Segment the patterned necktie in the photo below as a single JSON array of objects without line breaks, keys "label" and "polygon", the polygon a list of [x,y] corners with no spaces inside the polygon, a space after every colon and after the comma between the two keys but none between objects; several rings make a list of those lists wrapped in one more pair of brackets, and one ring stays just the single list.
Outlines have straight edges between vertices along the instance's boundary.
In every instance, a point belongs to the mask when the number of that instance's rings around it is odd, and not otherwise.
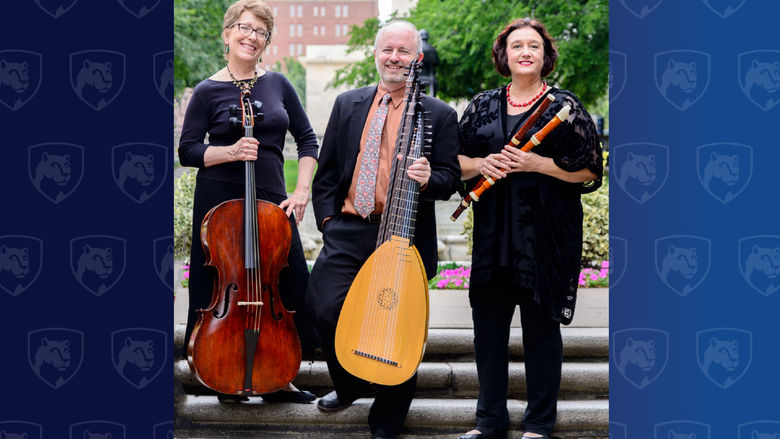
[{"label": "patterned necktie", "polygon": [[360,170],[356,186],[355,199],[355,209],[364,219],[374,210],[376,181],[377,171],[379,160],[379,153],[383,128],[388,110],[388,101],[390,97],[389,92],[383,96],[379,106],[370,124],[363,153]]}]

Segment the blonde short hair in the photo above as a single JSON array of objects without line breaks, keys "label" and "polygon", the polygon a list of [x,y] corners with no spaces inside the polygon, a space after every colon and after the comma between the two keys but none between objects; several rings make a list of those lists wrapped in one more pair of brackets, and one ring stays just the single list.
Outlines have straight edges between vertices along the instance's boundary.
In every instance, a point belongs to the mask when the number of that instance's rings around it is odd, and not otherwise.
[{"label": "blonde short hair", "polygon": [[[229,7],[225,13],[223,25],[223,36],[237,21],[244,12],[248,11],[255,15],[259,20],[263,22],[269,32],[269,36],[266,42],[266,47],[270,43],[273,32],[273,14],[271,8],[264,2],[260,0],[238,0]],[[223,58],[228,59],[228,55],[226,53]]]}]

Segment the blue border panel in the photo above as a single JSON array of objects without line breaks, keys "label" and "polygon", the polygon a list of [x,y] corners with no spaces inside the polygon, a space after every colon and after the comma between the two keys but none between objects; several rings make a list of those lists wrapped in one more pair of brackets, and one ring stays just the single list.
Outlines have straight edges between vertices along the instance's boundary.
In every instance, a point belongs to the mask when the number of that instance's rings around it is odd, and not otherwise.
[{"label": "blue border panel", "polygon": [[610,293],[610,414],[612,438],[764,438],[780,436],[780,412],[776,401],[780,390],[777,368],[778,327],[776,317],[780,307],[780,227],[777,217],[777,165],[780,159],[776,130],[780,115],[780,43],[776,33],[777,4],[753,0],[619,0],[611,3],[610,20],[610,185],[611,284]]}]

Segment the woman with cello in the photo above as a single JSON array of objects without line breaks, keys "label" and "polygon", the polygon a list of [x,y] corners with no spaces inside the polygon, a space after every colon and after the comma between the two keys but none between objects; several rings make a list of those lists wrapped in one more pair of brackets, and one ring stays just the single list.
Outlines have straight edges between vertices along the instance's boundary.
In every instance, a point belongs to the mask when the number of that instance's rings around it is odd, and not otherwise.
[{"label": "woman with cello", "polygon": [[[225,14],[222,36],[226,66],[196,86],[186,112],[178,151],[181,164],[198,168],[193,207],[193,229],[190,259],[189,309],[185,341],[186,350],[199,317],[198,310],[206,309],[211,301],[217,273],[213,267],[203,265],[207,261],[201,240],[201,223],[211,209],[225,201],[245,197],[245,161],[253,162],[256,199],[277,204],[288,215],[292,233],[291,244],[285,267],[278,273],[279,291],[284,307],[296,311],[295,323],[305,358],[312,358],[315,344],[311,320],[305,314],[304,304],[308,270],[297,225],[303,217],[309,196],[310,185],[317,160],[318,147],[315,134],[293,87],[282,74],[262,70],[258,64],[264,51],[270,42],[273,29],[273,15],[268,5],[259,0],[239,0],[228,8]],[[297,143],[299,166],[297,187],[288,199],[283,178],[283,150],[285,135],[288,129]],[[261,395],[265,401],[306,403],[316,399],[310,392],[297,390],[291,383],[285,389]],[[253,135],[248,136],[239,124],[231,124],[229,119],[239,120],[244,95],[248,102],[259,102],[263,105],[253,110],[263,113],[262,119],[255,114]],[[233,394],[219,394],[220,402],[237,402],[247,400],[246,396]],[[208,242],[210,252],[216,243]]]},{"label": "woman with cello", "polygon": [[[498,73],[511,79],[506,86],[480,92],[473,98],[461,117],[459,161],[467,189],[474,188],[480,175],[495,180],[495,186],[482,194],[474,207],[472,267],[469,294],[474,326],[474,348],[479,385],[475,428],[458,439],[487,439],[506,438],[510,423],[507,405],[508,373],[508,347],[511,323],[516,305],[520,307],[528,404],[522,421],[523,439],[550,438],[555,426],[563,356],[560,324],[569,324],[573,318],[582,250],[582,208],[579,195],[596,190],[601,184],[603,170],[600,144],[594,123],[582,104],[572,92],[548,85],[543,79],[553,71],[558,54],[545,27],[538,20],[525,18],[512,21],[499,34],[493,45],[493,62]],[[524,144],[558,114],[566,114],[566,105],[572,110],[565,120],[530,152],[509,145],[509,140],[529,121],[529,129],[518,144]]]}]

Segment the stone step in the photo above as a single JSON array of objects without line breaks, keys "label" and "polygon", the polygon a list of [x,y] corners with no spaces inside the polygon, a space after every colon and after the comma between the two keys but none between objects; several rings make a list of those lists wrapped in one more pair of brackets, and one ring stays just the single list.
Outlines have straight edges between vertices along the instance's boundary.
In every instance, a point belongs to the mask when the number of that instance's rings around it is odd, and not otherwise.
[{"label": "stone step", "polygon": [[[350,407],[341,411],[326,413],[316,408],[316,404],[304,404],[264,403],[260,398],[252,398],[249,402],[236,405],[220,404],[214,396],[179,395],[175,404],[177,438],[239,437],[246,438],[309,438],[315,436],[319,439],[369,437],[370,433],[366,422],[372,398],[359,399]],[[415,398],[412,402],[405,424],[405,430],[401,438],[453,438],[475,426],[476,399],[437,399]],[[557,422],[555,435],[567,438],[604,438],[608,436],[609,402],[605,399],[584,401],[559,401]],[[525,408],[525,401],[510,399],[508,405],[513,439],[520,439],[520,424]]]},{"label": "stone step", "polygon": [[[469,328],[456,329],[438,328],[429,329],[423,361],[473,361],[473,330]],[[561,327],[564,351],[564,357],[565,361],[580,360],[590,361],[605,360],[609,357],[609,333],[608,328],[577,328]],[[513,327],[510,332],[510,357],[513,361],[523,358],[522,329]],[[185,325],[180,324],[176,326],[174,336],[175,352],[182,352]]]},{"label": "stone step", "polygon": [[[417,396],[431,398],[475,398],[478,394],[478,383],[476,365],[472,362],[423,362],[418,369]],[[565,362],[562,368],[562,379],[560,393],[560,399],[592,399],[607,398],[609,391],[609,365],[605,362],[590,363],[580,362],[573,363]],[[321,397],[332,390],[332,383],[325,361],[302,362],[298,375],[292,383],[299,388],[308,390]],[[212,394],[214,393],[193,379],[186,360],[180,360],[175,363],[174,374],[175,381],[181,384],[185,394]],[[509,396],[513,398],[522,398],[526,396],[525,375],[524,363],[510,362],[509,367]]]}]

